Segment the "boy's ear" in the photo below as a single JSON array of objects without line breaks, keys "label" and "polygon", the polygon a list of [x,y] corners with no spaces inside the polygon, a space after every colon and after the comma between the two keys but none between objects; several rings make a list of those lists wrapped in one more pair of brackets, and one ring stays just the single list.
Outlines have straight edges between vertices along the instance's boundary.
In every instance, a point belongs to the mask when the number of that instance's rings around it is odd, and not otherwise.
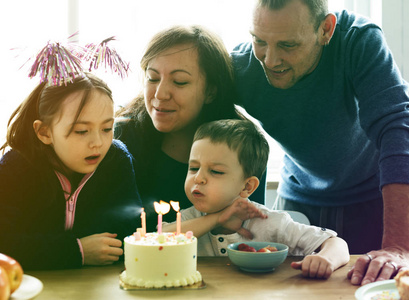
[{"label": "boy's ear", "polygon": [[35,120],[33,123],[33,128],[39,140],[45,144],[48,145],[52,144],[52,141],[51,132],[48,126],[44,126],[42,121],[38,120]]},{"label": "boy's ear", "polygon": [[255,176],[254,176],[247,178],[245,181],[245,185],[244,189],[240,192],[240,196],[243,198],[247,198],[256,190],[259,185],[259,179]]}]

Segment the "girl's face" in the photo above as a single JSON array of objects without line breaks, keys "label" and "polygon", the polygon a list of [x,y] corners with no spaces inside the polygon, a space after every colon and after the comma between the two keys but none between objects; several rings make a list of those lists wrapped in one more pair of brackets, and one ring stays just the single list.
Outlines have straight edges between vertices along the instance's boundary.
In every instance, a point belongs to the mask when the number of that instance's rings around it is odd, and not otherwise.
[{"label": "girl's face", "polygon": [[156,129],[161,132],[168,133],[186,129],[195,122],[202,109],[203,105],[212,101],[206,95],[206,87],[205,76],[201,71],[198,64],[198,56],[197,49],[192,47],[190,44],[186,44],[173,47],[165,51],[148,63],[146,74],[144,90],[145,105]]},{"label": "girl's face", "polygon": [[224,143],[213,144],[208,137],[194,142],[190,153],[189,166],[188,172],[185,183],[185,192],[188,198],[198,211],[209,213],[215,213],[229,206],[238,196],[247,197],[245,193],[247,180],[245,179],[242,167],[239,162],[237,153],[233,151]]},{"label": "girl's face", "polygon": [[100,91],[96,90],[92,90],[87,103],[83,108],[77,120],[73,124],[84,92],[82,91],[71,94],[64,100],[61,107],[60,114],[55,117],[50,127],[46,128],[49,139],[45,143],[51,145],[59,158],[70,171],[84,174],[93,172],[104,158],[112,143],[113,135],[114,110],[112,101],[107,95]]}]

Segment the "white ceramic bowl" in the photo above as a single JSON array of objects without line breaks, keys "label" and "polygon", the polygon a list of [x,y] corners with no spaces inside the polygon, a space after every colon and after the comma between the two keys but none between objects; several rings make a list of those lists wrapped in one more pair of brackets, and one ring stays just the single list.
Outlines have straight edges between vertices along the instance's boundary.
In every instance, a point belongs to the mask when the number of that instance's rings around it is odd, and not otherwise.
[{"label": "white ceramic bowl", "polygon": [[256,249],[256,251],[267,246],[271,246],[276,247],[278,251],[272,252],[250,252],[242,251],[238,250],[238,245],[242,244],[242,242],[234,243],[228,245],[227,250],[228,255],[231,261],[241,269],[245,271],[252,272],[271,272],[282,263],[283,263],[287,256],[288,252],[288,246],[283,244],[278,243],[266,242],[254,242],[250,241],[244,243]]}]

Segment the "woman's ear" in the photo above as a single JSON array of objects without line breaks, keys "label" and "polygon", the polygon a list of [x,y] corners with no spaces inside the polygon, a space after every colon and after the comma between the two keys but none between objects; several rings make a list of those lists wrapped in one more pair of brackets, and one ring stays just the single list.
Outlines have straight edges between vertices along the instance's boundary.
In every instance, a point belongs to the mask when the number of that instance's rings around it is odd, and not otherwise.
[{"label": "woman's ear", "polygon": [[244,189],[240,192],[240,197],[245,198],[247,198],[256,190],[259,185],[259,179],[255,176],[251,176],[245,180],[245,185]]},{"label": "woman's ear", "polygon": [[48,145],[52,144],[52,139],[51,132],[48,126],[44,126],[42,121],[38,120],[35,120],[33,123],[33,128],[39,140],[45,144]]},{"label": "woman's ear", "polygon": [[209,103],[213,102],[214,98],[215,99],[217,92],[217,87],[209,87],[206,92],[206,95],[205,104],[209,104]]}]

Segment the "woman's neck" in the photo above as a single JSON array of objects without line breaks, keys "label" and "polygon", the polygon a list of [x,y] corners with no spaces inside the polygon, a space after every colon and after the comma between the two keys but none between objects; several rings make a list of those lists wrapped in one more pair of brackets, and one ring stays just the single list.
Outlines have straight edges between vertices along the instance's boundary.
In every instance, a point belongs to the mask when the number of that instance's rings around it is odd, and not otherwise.
[{"label": "woman's neck", "polygon": [[177,132],[175,133],[166,133],[162,142],[162,148],[161,146],[162,151],[172,158],[180,162],[184,163],[188,163],[191,148],[193,139],[194,132]]}]

